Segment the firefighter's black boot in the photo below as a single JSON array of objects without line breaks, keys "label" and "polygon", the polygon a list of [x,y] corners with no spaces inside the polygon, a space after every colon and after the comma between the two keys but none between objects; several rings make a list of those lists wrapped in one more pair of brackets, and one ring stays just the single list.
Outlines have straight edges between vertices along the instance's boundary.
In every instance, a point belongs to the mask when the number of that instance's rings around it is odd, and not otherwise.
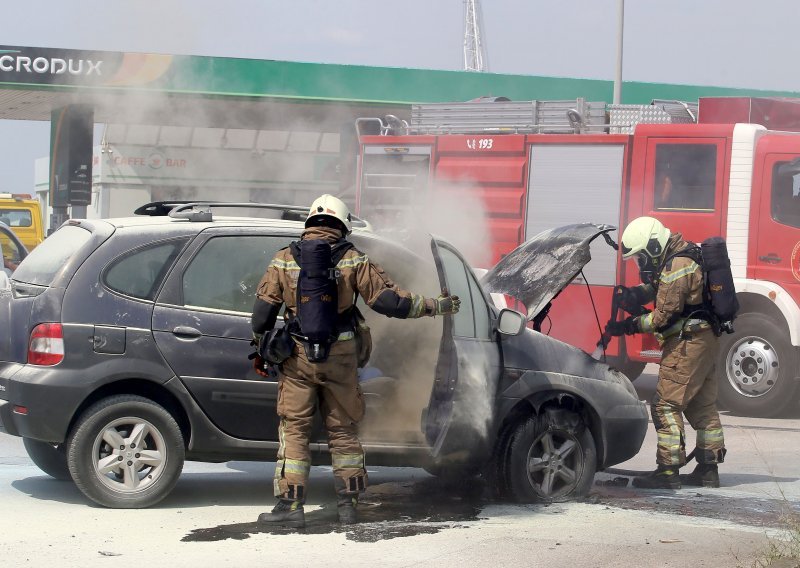
[{"label": "firefighter's black boot", "polygon": [[352,476],[346,479],[341,478],[337,476],[334,480],[337,497],[337,511],[340,524],[353,524],[358,522],[357,507],[359,493],[365,492],[366,486],[366,474]]},{"label": "firefighter's black boot", "polygon": [[295,528],[305,528],[305,522],[304,511],[302,502],[284,499],[280,499],[270,513],[264,513],[260,514],[257,521],[259,525],[280,526]]},{"label": "firefighter's black boot", "polygon": [[681,480],[678,474],[678,466],[667,466],[659,465],[655,471],[644,476],[635,477],[633,480],[633,486],[640,488],[651,489],[681,489]]},{"label": "firefighter's black boot", "polygon": [[358,498],[356,494],[340,494],[337,500],[337,509],[339,522],[342,524],[354,524],[358,522],[357,508]]},{"label": "firefighter's black boot", "polygon": [[688,474],[683,474],[679,475],[681,484],[688,486],[692,486],[716,488],[720,487],[718,468],[717,463],[698,463],[694,470]]}]

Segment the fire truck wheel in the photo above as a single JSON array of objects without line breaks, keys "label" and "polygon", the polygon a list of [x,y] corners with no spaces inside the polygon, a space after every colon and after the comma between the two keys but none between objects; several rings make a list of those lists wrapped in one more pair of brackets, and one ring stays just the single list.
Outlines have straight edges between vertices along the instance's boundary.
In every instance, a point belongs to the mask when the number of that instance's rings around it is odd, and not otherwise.
[{"label": "fire truck wheel", "polygon": [[718,357],[719,399],[721,406],[737,414],[762,417],[772,417],[780,415],[790,407],[797,405],[796,395],[800,381],[796,380],[798,364],[797,350],[790,343],[785,327],[765,315],[754,313],[744,313],[736,319],[734,334],[724,334],[720,339],[720,349]]},{"label": "fire truck wheel", "polygon": [[575,499],[586,495],[590,489],[596,469],[597,458],[594,439],[579,414],[563,409],[549,408],[519,425],[512,438],[508,459],[507,473],[511,495],[519,502],[555,502]]}]

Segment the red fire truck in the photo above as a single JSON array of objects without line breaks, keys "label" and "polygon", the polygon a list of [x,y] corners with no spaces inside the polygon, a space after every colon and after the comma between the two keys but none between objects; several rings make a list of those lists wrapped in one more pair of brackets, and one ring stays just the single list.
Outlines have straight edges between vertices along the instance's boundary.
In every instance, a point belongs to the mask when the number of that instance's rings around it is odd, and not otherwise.
[{"label": "red fire truck", "polygon": [[[448,104],[414,105],[408,121],[392,117],[357,120],[360,146],[356,212],[377,226],[394,223],[401,227],[435,196],[477,200],[484,207],[493,263],[533,235],[552,227],[579,222],[608,223],[622,228],[633,218],[649,214],[696,243],[716,234],[726,238],[741,308],[733,334],[723,334],[718,362],[721,404],[730,410],[750,415],[774,416],[797,404],[800,385],[800,132],[800,99],[702,98],[694,104],[655,100],[651,105],[611,105],[580,100],[515,102],[495,99]],[[634,285],[639,282],[635,263],[624,263],[605,242],[595,242],[584,275],[592,290],[591,298],[581,277],[558,297],[550,312],[551,335],[593,352],[600,334],[597,323],[609,320],[612,288],[615,284]],[[639,335],[612,342],[606,353],[609,361],[632,377],[638,376],[646,363],[659,361],[659,346],[651,336]]]}]

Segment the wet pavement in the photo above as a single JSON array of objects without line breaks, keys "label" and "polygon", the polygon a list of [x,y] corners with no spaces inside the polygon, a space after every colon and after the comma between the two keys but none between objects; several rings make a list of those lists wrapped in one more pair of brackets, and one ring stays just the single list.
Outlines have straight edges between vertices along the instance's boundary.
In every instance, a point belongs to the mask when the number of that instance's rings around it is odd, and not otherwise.
[{"label": "wet pavement", "polygon": [[[356,542],[371,542],[427,534],[434,534],[447,530],[470,528],[472,522],[490,518],[482,512],[487,506],[498,505],[531,512],[548,508],[548,504],[520,505],[497,502],[488,498],[489,493],[479,477],[456,483],[430,478],[417,481],[384,483],[371,486],[359,504],[359,524],[342,526],[338,521],[335,503],[326,503],[316,508],[308,507],[306,513],[306,527],[302,529],[263,526],[255,522],[227,524],[193,530],[183,538],[183,542],[207,542],[231,539],[241,540],[257,534],[286,535],[314,535],[340,533],[348,540]],[[642,490],[622,485],[619,477],[600,474],[590,494],[581,502],[602,507],[709,519],[756,527],[779,529],[800,518],[800,504],[786,499],[736,495],[726,489],[686,488],[676,491]]]},{"label": "wet pavement", "polygon": [[287,534],[316,534],[343,533],[348,540],[359,542],[369,542],[427,534],[435,534],[444,530],[466,528],[465,522],[480,520],[480,511],[488,502],[484,497],[484,486],[478,478],[455,484],[432,478],[414,482],[388,483],[371,486],[361,500],[358,507],[359,523],[355,525],[341,525],[338,521],[335,502],[323,504],[320,508],[305,512],[306,528],[296,529],[277,527],[266,527],[255,522],[230,524],[196,529],[182,539],[185,542],[204,542],[230,539],[243,540],[254,534],[263,533],[276,535]]},{"label": "wet pavement", "polygon": [[628,510],[646,511],[711,519],[751,526],[780,529],[800,519],[800,504],[783,499],[731,496],[725,490],[698,488],[686,488],[676,491],[639,490],[632,488],[598,486],[584,502]]}]

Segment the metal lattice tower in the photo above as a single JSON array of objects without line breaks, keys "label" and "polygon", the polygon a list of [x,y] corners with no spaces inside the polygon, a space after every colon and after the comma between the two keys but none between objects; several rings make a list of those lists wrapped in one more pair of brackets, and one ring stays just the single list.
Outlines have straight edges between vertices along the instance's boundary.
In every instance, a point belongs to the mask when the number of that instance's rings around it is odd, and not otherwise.
[{"label": "metal lattice tower", "polygon": [[481,35],[482,21],[482,15],[479,0],[464,0],[465,25],[464,48],[464,70],[482,72],[488,71],[488,58],[484,42]]}]

